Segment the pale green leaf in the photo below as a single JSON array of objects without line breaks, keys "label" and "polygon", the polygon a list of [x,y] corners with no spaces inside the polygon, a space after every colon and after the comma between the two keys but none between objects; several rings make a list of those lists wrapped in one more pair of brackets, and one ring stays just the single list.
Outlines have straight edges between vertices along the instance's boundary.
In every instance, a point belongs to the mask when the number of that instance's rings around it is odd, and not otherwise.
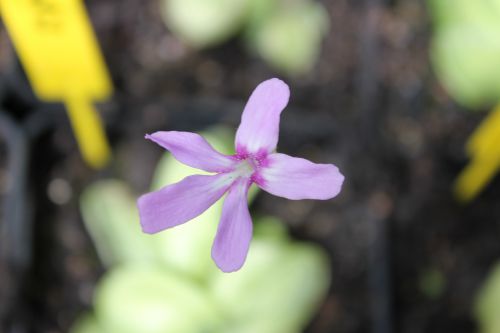
[{"label": "pale green leaf", "polygon": [[431,46],[431,59],[438,77],[451,95],[461,104],[470,108],[476,108],[487,107],[500,101],[500,0],[429,0],[435,23],[435,30]]},{"label": "pale green leaf", "polygon": [[267,62],[272,66],[281,71],[291,75],[302,74],[310,71],[315,64],[319,56],[322,40],[328,30],[329,22],[329,17],[323,6],[319,3],[306,1],[297,1],[290,4],[284,4],[271,15],[267,15],[266,19],[262,19],[247,35],[249,45]]},{"label": "pale green leaf", "polygon": [[176,275],[157,267],[139,266],[135,265],[113,269],[99,283],[95,296],[95,312],[100,324],[107,332],[134,333],[217,333],[221,318],[216,307],[205,290],[181,276]]},{"label": "pale green leaf", "polygon": [[83,314],[85,315],[80,316],[77,320],[72,326],[70,330],[70,333],[106,333],[99,325],[96,319],[93,315],[87,314]]},{"label": "pale green leaf", "polygon": [[104,180],[95,183],[87,187],[81,196],[80,201],[81,211],[85,225],[91,236],[97,249],[100,258],[105,265],[109,266],[119,263],[152,261],[155,257],[154,250],[149,243],[151,239],[141,231],[135,200],[126,184],[117,180]]},{"label": "pale green leaf", "polygon": [[191,46],[197,48],[203,48],[219,44],[225,41],[236,34],[243,25],[248,14],[248,5],[251,0],[161,0],[162,12],[165,22],[174,34]]},{"label": "pale green leaf", "polygon": [[329,287],[330,275],[328,261],[324,252],[316,246],[303,243],[294,243],[287,241],[282,232],[270,228],[253,239],[246,263],[240,271],[231,274],[217,273],[212,280],[212,291],[216,299],[225,311],[225,315],[231,318],[225,332],[240,333],[252,332],[267,333],[281,333],[300,332],[310,320]]},{"label": "pale green leaf", "polygon": [[479,291],[477,295],[475,306],[475,316],[480,325],[482,333],[496,333],[500,332],[500,317],[499,313],[500,305],[500,264],[496,264],[487,278],[486,281]]}]

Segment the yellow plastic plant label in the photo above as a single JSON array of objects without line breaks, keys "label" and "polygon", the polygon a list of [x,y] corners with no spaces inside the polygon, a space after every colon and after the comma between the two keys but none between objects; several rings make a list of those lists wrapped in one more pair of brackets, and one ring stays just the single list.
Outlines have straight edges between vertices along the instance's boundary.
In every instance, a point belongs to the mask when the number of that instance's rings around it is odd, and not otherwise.
[{"label": "yellow plastic plant label", "polygon": [[492,179],[496,174],[500,168],[500,103],[481,124],[472,135],[468,142],[466,147],[468,155],[471,157],[471,161],[467,167],[462,171],[455,183],[455,195],[462,201],[466,202],[475,198],[480,192]]},{"label": "yellow plastic plant label", "polygon": [[43,101],[62,101],[67,106],[72,125],[84,158],[93,167],[102,167],[109,158],[109,148],[99,116],[93,106],[92,101],[105,99],[112,93],[112,86],[107,70],[83,4],[81,0],[0,0],[0,11],[11,38],[36,95]]}]

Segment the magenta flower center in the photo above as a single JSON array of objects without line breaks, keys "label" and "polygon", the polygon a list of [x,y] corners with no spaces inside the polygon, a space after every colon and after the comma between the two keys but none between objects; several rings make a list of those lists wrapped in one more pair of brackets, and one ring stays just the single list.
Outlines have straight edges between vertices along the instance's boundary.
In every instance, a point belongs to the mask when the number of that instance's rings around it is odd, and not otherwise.
[{"label": "magenta flower center", "polygon": [[258,184],[262,184],[263,180],[260,174],[260,169],[267,165],[267,153],[255,154],[241,153],[234,156],[238,162],[237,163],[233,172],[235,176],[239,177],[248,178],[252,182],[254,182]]}]

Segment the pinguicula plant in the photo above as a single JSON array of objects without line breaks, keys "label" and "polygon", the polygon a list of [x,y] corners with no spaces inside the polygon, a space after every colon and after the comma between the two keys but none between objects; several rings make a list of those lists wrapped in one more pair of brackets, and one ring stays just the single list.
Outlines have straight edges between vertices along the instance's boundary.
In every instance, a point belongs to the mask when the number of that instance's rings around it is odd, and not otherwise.
[{"label": "pinguicula plant", "polygon": [[434,30],[431,47],[431,59],[437,76],[450,95],[460,104],[471,110],[482,109],[497,105],[472,135],[467,143],[466,149],[471,161],[467,167],[462,171],[455,183],[455,193],[458,199],[465,202],[474,199],[498,172],[500,166],[500,109],[500,0],[480,0],[476,1],[462,0],[428,0],[430,11],[434,20]]},{"label": "pinguicula plant", "polygon": [[249,51],[261,57],[264,61],[277,70],[285,74],[292,75],[305,74],[311,70],[316,62],[320,52],[322,41],[328,31],[329,23],[329,15],[321,2],[306,0],[162,0],[162,13],[166,24],[170,29],[172,33],[186,44],[196,49],[201,49],[216,46],[242,32],[243,41]]},{"label": "pinguicula plant", "polygon": [[247,204],[247,194],[252,183],[272,194],[293,200],[308,199],[324,200],[334,198],[340,191],[345,178],[333,164],[316,164],[304,159],[274,152],[278,142],[280,115],[289,101],[289,87],[280,79],[270,79],[257,86],[246,105],[236,134],[235,145],[236,155],[225,155],[214,150],[206,140],[198,134],[187,132],[167,131],[154,133],[145,137],[170,151],[177,160],[192,167],[213,173],[213,175],[191,175],[179,182],[141,196],[138,201],[140,220],[143,231],[152,234],[185,223],[201,214],[227,193],[224,203],[219,225],[212,248],[212,258],[220,269],[225,272],[231,272],[240,269],[245,261],[252,236],[252,223]]},{"label": "pinguicula plant", "polygon": [[[108,269],[96,285],[92,301],[92,310],[80,316],[71,329],[70,333],[198,333],[202,332],[223,333],[281,333],[301,333],[313,316],[326,294],[330,281],[329,263],[327,254],[317,245],[293,240],[287,234],[285,224],[272,217],[256,217],[255,221],[254,236],[246,263],[242,269],[232,274],[226,274],[217,269],[212,263],[209,250],[217,227],[214,221],[222,212],[222,202],[217,203],[191,223],[184,224],[167,232],[151,235],[141,234],[137,209],[134,203],[136,198],[128,184],[121,180],[104,179],[87,187],[80,199],[83,219],[97,250],[100,259]],[[175,182],[193,173],[194,169],[178,162],[166,152],[157,165],[151,185],[152,190],[159,189],[161,184]],[[208,142],[219,151],[230,154],[232,150],[232,132],[222,128],[215,128],[202,133]],[[255,196],[258,187],[249,192],[249,205]]]}]

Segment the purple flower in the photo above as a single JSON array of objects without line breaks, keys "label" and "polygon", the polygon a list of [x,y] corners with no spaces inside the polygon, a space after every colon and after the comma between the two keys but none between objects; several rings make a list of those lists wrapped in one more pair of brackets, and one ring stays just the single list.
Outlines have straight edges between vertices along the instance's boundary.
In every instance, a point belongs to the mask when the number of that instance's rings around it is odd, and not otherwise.
[{"label": "purple flower", "polygon": [[186,222],[200,215],[223,196],[227,192],[220,221],[212,249],[212,258],[220,269],[225,272],[231,272],[240,269],[245,261],[252,236],[252,223],[247,204],[247,193],[250,186],[254,183],[262,189],[272,194],[293,200],[308,199],[326,200],[334,197],[340,192],[344,177],[333,164],[315,164],[307,160],[274,152],[278,141],[280,114],[289,101],[289,87],[280,79],[271,79],[263,82],[255,89],[245,107],[235,140],[236,154],[232,156],[227,156],[215,151],[205,139],[199,135],[191,132],[163,131],[145,136],[170,151],[177,160],[192,167],[214,173],[214,175],[191,175],[176,183],[165,187],[155,192],[147,193],[139,198],[138,205],[142,228],[145,233],[155,233]]}]

